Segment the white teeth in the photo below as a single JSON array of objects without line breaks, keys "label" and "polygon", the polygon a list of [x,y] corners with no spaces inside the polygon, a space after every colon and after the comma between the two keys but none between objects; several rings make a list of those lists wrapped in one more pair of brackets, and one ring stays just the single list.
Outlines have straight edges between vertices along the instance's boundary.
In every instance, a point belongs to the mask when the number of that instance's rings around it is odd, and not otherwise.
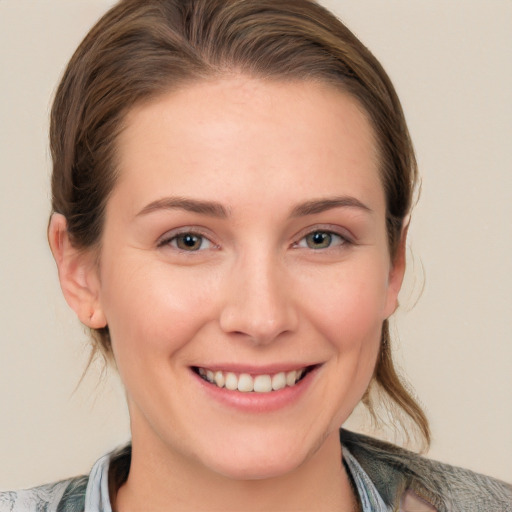
[{"label": "white teeth", "polygon": [[237,390],[238,386],[238,379],[236,375],[234,373],[228,372],[225,376],[225,387],[229,390]]},{"label": "white teeth", "polygon": [[222,388],[225,384],[225,379],[224,375],[221,371],[217,371],[214,376],[214,380],[217,386]]},{"label": "white teeth", "polygon": [[203,368],[198,368],[199,375],[209,382],[221,388],[225,388],[232,391],[266,393],[280,390],[288,386],[294,386],[301,378],[305,372],[304,368],[287,372],[280,372],[273,375],[265,374],[253,376],[247,373],[243,373],[239,375],[232,372],[213,371]]},{"label": "white teeth", "polygon": [[286,384],[289,386],[293,386],[295,383],[297,379],[297,372],[295,371],[291,371],[286,373]]},{"label": "white teeth", "polygon": [[255,392],[266,393],[272,391],[272,380],[270,375],[259,375],[254,378],[254,382],[253,389]]},{"label": "white teeth", "polygon": [[272,389],[276,391],[282,389],[287,386],[286,385],[286,376],[284,372],[282,372],[275,374],[272,378]]},{"label": "white teeth", "polygon": [[238,379],[238,391],[245,392],[250,392],[254,390],[254,381],[250,374],[241,374]]}]

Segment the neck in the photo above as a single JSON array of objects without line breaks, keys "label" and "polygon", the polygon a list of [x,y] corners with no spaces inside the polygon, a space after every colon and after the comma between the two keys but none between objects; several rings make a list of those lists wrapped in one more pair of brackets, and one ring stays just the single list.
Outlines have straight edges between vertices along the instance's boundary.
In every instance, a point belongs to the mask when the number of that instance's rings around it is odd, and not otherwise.
[{"label": "neck", "polygon": [[113,511],[128,512],[140,510],[167,511],[171,507],[184,512],[202,510],[243,511],[282,511],[313,510],[321,512],[358,510],[357,501],[342,462],[341,447],[337,431],[328,436],[317,451],[299,467],[287,474],[272,478],[259,480],[236,480],[213,472],[198,463],[191,462],[176,455],[161,457],[165,451],[141,445],[134,436],[130,472],[127,480],[112,499]]}]

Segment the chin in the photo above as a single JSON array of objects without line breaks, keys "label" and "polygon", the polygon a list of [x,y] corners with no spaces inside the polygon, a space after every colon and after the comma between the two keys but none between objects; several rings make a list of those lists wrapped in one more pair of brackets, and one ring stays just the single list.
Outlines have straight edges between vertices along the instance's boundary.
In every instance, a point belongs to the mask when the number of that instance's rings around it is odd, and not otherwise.
[{"label": "chin", "polygon": [[273,455],[249,456],[233,457],[229,460],[220,460],[211,468],[217,473],[227,478],[234,480],[262,480],[282,477],[295,471],[304,461],[305,457],[298,457],[296,453],[286,457],[276,457]]},{"label": "chin", "polygon": [[317,453],[328,434],[318,436],[313,440],[288,430],[278,435],[273,435],[268,431],[253,432],[249,435],[242,436],[237,439],[230,439],[229,446],[219,439],[215,440],[211,439],[212,443],[202,454],[201,459],[203,464],[207,466],[216,473],[228,478],[236,480],[262,480],[282,477],[294,472]]}]

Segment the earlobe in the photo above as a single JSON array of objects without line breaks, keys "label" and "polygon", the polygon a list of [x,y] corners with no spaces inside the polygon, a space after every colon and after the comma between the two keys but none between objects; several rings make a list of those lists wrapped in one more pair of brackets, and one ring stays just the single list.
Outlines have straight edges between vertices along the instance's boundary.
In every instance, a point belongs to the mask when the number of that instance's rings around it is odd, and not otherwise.
[{"label": "earlobe", "polygon": [[387,307],[386,318],[388,318],[395,312],[398,307],[398,296],[401,288],[405,273],[406,265],[406,248],[407,236],[409,225],[409,218],[405,218],[398,245],[390,269],[388,281],[388,288]]},{"label": "earlobe", "polygon": [[57,265],[60,284],[65,298],[68,304],[75,312],[82,323],[90,328],[98,329],[106,326],[107,322],[99,300],[100,284],[96,263],[92,251],[78,249],[72,245],[67,229],[67,223],[64,215],[53,213],[48,230],[48,237],[51,250]]}]

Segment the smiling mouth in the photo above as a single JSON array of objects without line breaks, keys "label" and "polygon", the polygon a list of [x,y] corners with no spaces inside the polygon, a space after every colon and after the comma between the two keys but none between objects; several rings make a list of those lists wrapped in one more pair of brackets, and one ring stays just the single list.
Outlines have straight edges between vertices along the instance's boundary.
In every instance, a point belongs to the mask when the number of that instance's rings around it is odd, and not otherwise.
[{"label": "smiling mouth", "polygon": [[287,387],[293,387],[305,377],[316,366],[310,366],[286,372],[280,372],[273,374],[255,374],[227,372],[218,370],[214,371],[203,367],[194,367],[193,370],[205,381],[220,388],[226,388],[227,390],[236,391],[247,393],[251,392],[258,393],[269,393],[274,391],[278,391]]}]

